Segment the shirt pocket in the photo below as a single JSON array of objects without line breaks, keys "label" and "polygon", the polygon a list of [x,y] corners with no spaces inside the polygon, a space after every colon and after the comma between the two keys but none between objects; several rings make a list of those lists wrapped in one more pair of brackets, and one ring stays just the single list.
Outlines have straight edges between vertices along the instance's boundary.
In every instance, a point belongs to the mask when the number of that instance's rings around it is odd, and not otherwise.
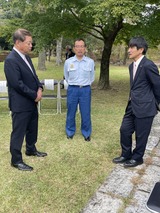
[{"label": "shirt pocket", "polygon": [[70,64],[68,68],[69,80],[74,80],[76,78],[77,74],[77,69],[75,65],[74,64]]},{"label": "shirt pocket", "polygon": [[82,69],[83,75],[85,78],[90,78],[91,69],[90,66],[87,66]]}]

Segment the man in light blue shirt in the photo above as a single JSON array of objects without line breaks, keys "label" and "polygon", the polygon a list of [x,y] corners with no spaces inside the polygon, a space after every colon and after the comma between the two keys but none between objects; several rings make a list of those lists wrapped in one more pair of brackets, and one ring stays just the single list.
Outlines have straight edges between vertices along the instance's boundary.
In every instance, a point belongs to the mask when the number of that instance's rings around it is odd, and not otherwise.
[{"label": "man in light blue shirt", "polygon": [[90,141],[91,139],[92,126],[91,125],[91,85],[94,80],[95,76],[95,72],[94,67],[95,69],[94,61],[90,58],[85,56],[86,49],[86,45],[84,40],[83,39],[79,39],[75,41],[74,49],[75,55],[75,56],[70,58],[65,61],[64,68],[64,73],[65,79],[67,82],[69,86],[68,85],[67,96],[67,108],[66,129],[67,138],[72,139],[75,133],[76,129],[76,124],[75,119],[78,103],[81,115],[81,130],[82,134],[84,137],[85,141]]}]

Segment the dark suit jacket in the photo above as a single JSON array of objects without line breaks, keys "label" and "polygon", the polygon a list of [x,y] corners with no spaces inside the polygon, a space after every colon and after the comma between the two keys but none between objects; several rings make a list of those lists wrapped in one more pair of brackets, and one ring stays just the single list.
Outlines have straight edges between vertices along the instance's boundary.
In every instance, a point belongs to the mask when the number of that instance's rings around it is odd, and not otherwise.
[{"label": "dark suit jacket", "polygon": [[153,116],[157,114],[158,105],[160,102],[160,78],[158,69],[156,65],[151,61],[145,57],[141,60],[141,61],[137,69],[137,71],[133,82],[133,63],[129,66],[130,78],[130,96],[129,98],[131,102],[133,112],[136,117],[140,118]]},{"label": "dark suit jacket", "polygon": [[35,100],[37,96],[37,92],[39,87],[43,87],[39,80],[37,76],[34,68],[30,58],[29,56],[26,57],[30,64],[34,73],[34,75],[28,66],[18,53],[13,49],[9,55],[7,57],[5,61],[4,68],[8,86],[9,102],[9,107],[12,112],[20,112],[31,111],[35,108],[36,104]]}]

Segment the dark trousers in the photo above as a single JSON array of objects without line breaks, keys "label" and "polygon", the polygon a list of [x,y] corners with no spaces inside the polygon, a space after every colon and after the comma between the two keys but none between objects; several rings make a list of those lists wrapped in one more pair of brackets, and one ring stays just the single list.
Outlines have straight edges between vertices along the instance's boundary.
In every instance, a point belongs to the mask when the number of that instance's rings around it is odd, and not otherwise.
[{"label": "dark trousers", "polygon": [[69,86],[67,92],[67,109],[66,128],[66,134],[70,136],[72,136],[75,134],[76,128],[76,124],[75,119],[78,103],[79,105],[79,106],[81,117],[81,131],[82,135],[86,138],[90,136],[92,131],[91,120],[91,87],[89,86],[83,87],[73,86]]},{"label": "dark trousers", "polygon": [[[150,132],[152,125],[152,124],[154,117],[155,116],[142,118],[138,118],[133,114],[131,104],[130,102],[127,108],[120,128],[120,140],[122,151],[122,156],[127,158],[131,158],[135,160],[141,160],[143,157]],[[135,136],[136,142],[135,147],[132,151],[132,135],[135,131]]]},{"label": "dark trousers", "polygon": [[11,158],[11,162],[15,164],[20,163],[23,161],[22,158],[22,152],[21,154],[22,145],[25,137],[26,143],[26,151],[29,152],[34,152],[36,149],[35,145],[37,141],[38,129],[38,111],[36,106],[35,109],[35,110],[27,112],[13,112],[12,115],[12,130],[10,142],[10,146]]}]

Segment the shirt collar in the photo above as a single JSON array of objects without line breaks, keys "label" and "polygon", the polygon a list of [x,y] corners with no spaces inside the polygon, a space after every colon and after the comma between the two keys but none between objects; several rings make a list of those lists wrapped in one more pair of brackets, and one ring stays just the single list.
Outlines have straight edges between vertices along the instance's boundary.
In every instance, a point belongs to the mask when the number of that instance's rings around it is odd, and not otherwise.
[{"label": "shirt collar", "polygon": [[[81,60],[80,61],[86,61],[86,56],[83,56]],[[74,59],[74,61],[79,61],[77,58],[75,54]]]},{"label": "shirt collar", "polygon": [[138,60],[133,63],[137,65],[136,66],[137,68],[143,58],[144,56],[143,54]]},{"label": "shirt collar", "polygon": [[20,55],[23,60],[24,60],[25,56],[25,55],[21,53],[18,49],[15,48],[17,47],[13,47],[14,50]]}]

